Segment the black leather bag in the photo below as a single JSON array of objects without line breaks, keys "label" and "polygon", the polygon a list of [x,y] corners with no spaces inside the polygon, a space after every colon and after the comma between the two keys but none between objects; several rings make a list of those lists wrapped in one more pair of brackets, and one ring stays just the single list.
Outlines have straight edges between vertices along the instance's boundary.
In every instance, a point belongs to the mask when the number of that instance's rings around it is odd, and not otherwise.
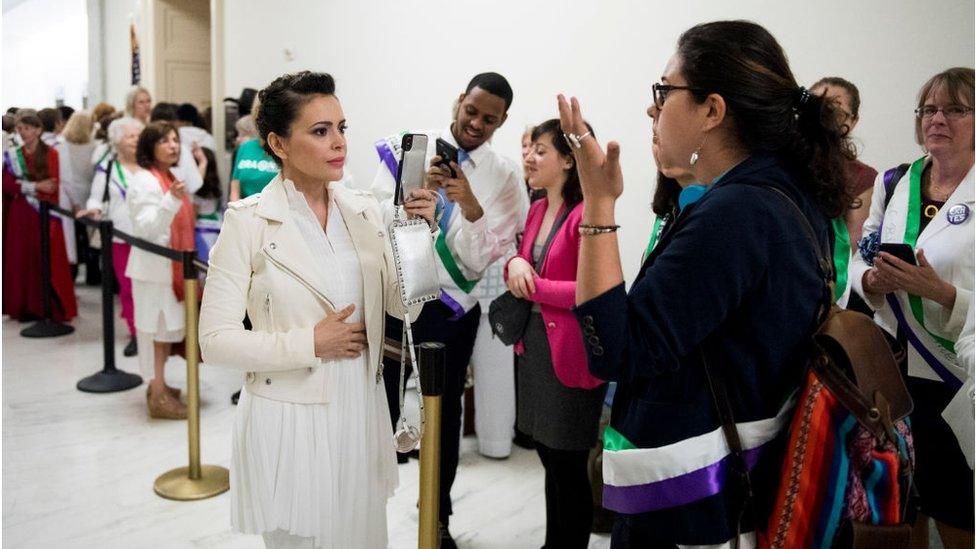
[{"label": "black leather bag", "polygon": [[531,312],[532,302],[514,296],[510,291],[506,291],[490,303],[488,316],[493,334],[505,345],[513,345],[523,337]]},{"label": "black leather bag", "polygon": [[[505,345],[513,345],[522,338],[530,316],[533,302],[515,297],[509,290],[490,302],[488,315],[491,328],[494,335]],[[555,221],[545,242],[535,267],[536,271],[540,269],[554,237],[567,217],[571,208],[566,206]]]}]

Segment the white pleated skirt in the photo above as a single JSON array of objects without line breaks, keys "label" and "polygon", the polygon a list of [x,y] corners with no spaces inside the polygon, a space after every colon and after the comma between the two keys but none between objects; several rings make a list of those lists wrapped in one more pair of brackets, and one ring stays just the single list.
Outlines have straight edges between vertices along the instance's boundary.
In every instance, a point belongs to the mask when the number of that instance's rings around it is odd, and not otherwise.
[{"label": "white pleated skirt", "polygon": [[248,534],[261,534],[281,529],[298,536],[315,538],[317,548],[384,548],[387,544],[386,503],[398,484],[397,468],[384,386],[369,375],[365,358],[358,359],[335,362],[320,367],[336,368],[332,402],[324,404],[300,404],[267,399],[242,391],[234,426],[232,466],[230,471],[231,521],[235,531]]},{"label": "white pleated skirt", "polygon": [[185,329],[185,305],[177,300],[170,282],[162,283],[132,279],[133,302],[134,308],[134,320],[137,330],[153,334],[179,331]]}]

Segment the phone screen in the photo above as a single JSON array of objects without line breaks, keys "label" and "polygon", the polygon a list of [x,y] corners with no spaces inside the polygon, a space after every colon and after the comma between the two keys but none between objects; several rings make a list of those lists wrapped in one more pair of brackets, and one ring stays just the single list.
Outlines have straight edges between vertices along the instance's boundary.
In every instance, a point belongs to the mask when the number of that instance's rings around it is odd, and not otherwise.
[{"label": "phone screen", "polygon": [[458,163],[458,149],[439,137],[436,141],[436,151],[441,160],[440,164],[450,171],[452,178],[457,176],[454,169],[450,165],[451,162]]},{"label": "phone screen", "polygon": [[406,196],[413,190],[423,186],[427,145],[427,136],[422,134],[405,134],[402,140],[402,153],[398,173],[396,204],[402,205]]},{"label": "phone screen", "polygon": [[896,257],[901,260],[913,265],[917,265],[917,262],[914,251],[910,245],[902,243],[882,243],[879,247],[879,251],[888,253]]}]

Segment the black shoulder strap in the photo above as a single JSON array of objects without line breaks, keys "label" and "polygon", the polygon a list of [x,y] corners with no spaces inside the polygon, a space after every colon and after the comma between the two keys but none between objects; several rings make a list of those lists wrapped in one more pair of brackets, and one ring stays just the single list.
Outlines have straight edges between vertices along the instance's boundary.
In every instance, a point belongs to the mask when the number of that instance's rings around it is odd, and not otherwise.
[{"label": "black shoulder strap", "polygon": [[730,451],[731,465],[731,472],[739,477],[735,480],[742,491],[742,503],[736,519],[737,531],[732,534],[731,545],[733,549],[738,549],[743,520],[747,511],[751,513],[755,533],[759,535],[759,527],[758,516],[755,506],[755,499],[748,464],[745,459],[741,439],[736,426],[726,384],[721,371],[712,371],[708,364],[703,343],[699,347],[699,354],[723,433]]},{"label": "black shoulder strap", "polygon": [[104,204],[109,202],[110,198],[110,194],[109,190],[111,177],[111,171],[115,162],[115,158],[114,157],[109,160],[106,168],[105,177],[105,186],[102,198],[102,203]]},{"label": "black shoulder strap", "polygon": [[903,177],[910,167],[910,164],[905,163],[886,171],[883,177],[883,182],[885,191],[884,208],[886,209],[892,197],[897,184]]},{"label": "black shoulder strap", "polygon": [[544,261],[553,240],[559,229],[568,216],[572,208],[569,204],[564,204],[563,210],[560,213],[554,222],[552,227],[544,243],[543,248],[534,266],[533,266],[538,273]]},{"label": "black shoulder strap", "polygon": [[819,239],[809,220],[792,197],[777,187],[763,183],[749,183],[767,189],[778,195],[788,204],[795,218],[803,229],[815,255],[818,273],[824,283],[824,290],[820,305],[821,307],[816,317],[816,325],[820,324],[827,316],[833,303],[833,287],[835,280],[834,264],[828,243]]}]

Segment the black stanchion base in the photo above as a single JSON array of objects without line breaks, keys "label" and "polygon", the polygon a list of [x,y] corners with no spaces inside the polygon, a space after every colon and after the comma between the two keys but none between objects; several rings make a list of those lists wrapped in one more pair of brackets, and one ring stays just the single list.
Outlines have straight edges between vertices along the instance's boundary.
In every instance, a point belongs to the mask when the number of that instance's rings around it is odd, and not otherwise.
[{"label": "black stanchion base", "polygon": [[104,370],[79,381],[76,386],[78,390],[85,392],[98,393],[118,392],[134,388],[142,384],[143,379],[138,375],[119,370]]},{"label": "black stanchion base", "polygon": [[59,323],[48,319],[42,319],[21,331],[20,335],[25,337],[36,338],[42,338],[57,337],[67,335],[73,333],[75,329],[71,325]]}]

